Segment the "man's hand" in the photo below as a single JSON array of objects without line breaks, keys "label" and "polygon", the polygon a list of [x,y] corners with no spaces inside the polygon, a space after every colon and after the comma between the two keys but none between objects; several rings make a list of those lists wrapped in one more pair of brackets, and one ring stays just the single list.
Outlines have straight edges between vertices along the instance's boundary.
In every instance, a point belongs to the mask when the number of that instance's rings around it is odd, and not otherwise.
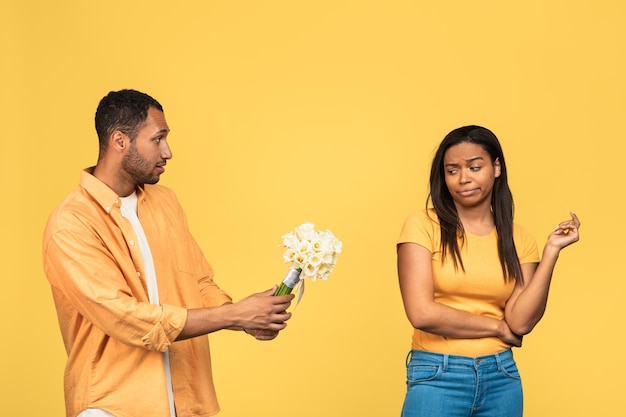
[{"label": "man's hand", "polygon": [[278,286],[274,286],[273,288],[260,293],[253,294],[232,305],[232,317],[236,326],[251,331],[264,331],[253,333],[256,338],[262,340],[267,340],[275,338],[278,332],[286,327],[286,321],[290,319],[291,314],[286,311],[295,295],[291,294],[280,296],[274,296]]},{"label": "man's hand", "polygon": [[244,329],[245,332],[250,335],[254,337],[255,337],[255,339],[263,341],[267,341],[272,340],[277,337],[279,333],[278,331],[266,330],[250,330]]},{"label": "man's hand", "polygon": [[235,303],[228,303],[218,307],[191,309],[187,311],[187,320],[184,327],[178,336],[176,340],[182,340],[203,335],[223,329],[245,329],[260,340],[270,340],[276,337],[279,331],[286,327],[286,322],[292,315],[286,311],[290,305],[294,295],[273,296],[277,289],[277,285],[272,288],[260,293],[253,294]]}]

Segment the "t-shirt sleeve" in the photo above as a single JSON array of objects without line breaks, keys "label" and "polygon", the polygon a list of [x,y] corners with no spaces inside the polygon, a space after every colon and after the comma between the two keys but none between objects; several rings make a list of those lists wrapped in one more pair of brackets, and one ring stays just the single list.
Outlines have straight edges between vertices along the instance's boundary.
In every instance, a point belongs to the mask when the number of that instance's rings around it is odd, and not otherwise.
[{"label": "t-shirt sleeve", "polygon": [[439,227],[433,218],[430,218],[435,215],[424,210],[410,214],[405,220],[403,225],[401,231],[397,244],[406,243],[416,243],[433,252],[436,242],[434,242],[435,231],[435,227]]},{"label": "t-shirt sleeve", "polygon": [[536,239],[525,229],[515,223],[515,242],[516,248],[520,262],[519,264],[534,263],[540,262]]}]

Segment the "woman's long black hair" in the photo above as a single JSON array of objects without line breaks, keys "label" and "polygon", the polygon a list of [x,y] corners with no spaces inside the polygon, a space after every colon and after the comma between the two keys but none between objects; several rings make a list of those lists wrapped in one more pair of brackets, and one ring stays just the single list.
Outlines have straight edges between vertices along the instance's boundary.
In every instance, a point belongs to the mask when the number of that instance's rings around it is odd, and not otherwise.
[{"label": "woman's long black hair", "polygon": [[482,147],[490,156],[492,164],[499,159],[501,171],[499,177],[495,178],[491,202],[491,207],[494,218],[497,235],[498,254],[505,280],[514,280],[519,284],[523,283],[522,272],[513,237],[513,221],[514,207],[512,194],[508,185],[506,164],[501,146],[496,136],[489,130],[483,127],[472,125],[455,129],[448,134],[441,143],[433,159],[430,176],[430,190],[427,200],[432,202],[435,211],[439,219],[441,234],[442,261],[448,256],[452,257],[455,268],[461,267],[464,271],[458,239],[464,242],[465,232],[454,203],[445,181],[445,173],[443,161],[445,152],[451,147],[464,142],[476,144]]}]

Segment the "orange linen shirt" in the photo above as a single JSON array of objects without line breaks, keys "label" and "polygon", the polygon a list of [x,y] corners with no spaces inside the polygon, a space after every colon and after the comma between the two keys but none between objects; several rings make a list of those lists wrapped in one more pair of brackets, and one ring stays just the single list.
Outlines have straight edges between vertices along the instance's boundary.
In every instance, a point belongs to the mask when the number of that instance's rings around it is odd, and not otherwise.
[{"label": "orange linen shirt", "polygon": [[[404,223],[398,243],[413,242],[431,251],[435,301],[469,313],[500,319],[504,319],[504,307],[515,286],[514,281],[505,281],[499,259],[497,245],[497,235],[495,229],[487,236],[478,236],[465,232],[465,242],[460,249],[465,272],[461,268],[455,269],[450,255],[446,255],[446,260],[442,263],[440,226],[435,212],[431,209],[427,212],[421,211],[408,216]],[[512,347],[496,337],[465,339],[457,339],[426,332],[415,328],[412,340],[412,349],[448,354],[467,356],[477,356],[496,353]],[[521,264],[539,262],[536,240],[524,229],[515,223],[513,232],[516,249]]]},{"label": "orange linen shirt", "polygon": [[140,250],[133,227],[120,213],[121,200],[110,188],[93,176],[91,167],[81,173],[80,185],[52,212],[45,229],[43,243],[43,259],[44,269],[51,286],[63,340],[68,356],[65,373],[66,416],[73,417],[86,408],[99,408],[119,417],[170,417],[162,353],[169,348],[174,397],[178,417],[215,415],[219,410],[212,378],[208,336],[174,342],[186,323],[187,309],[218,306],[231,301],[230,297],[214,283],[212,270],[188,229],[185,215],[171,189],[157,185],[148,185],[138,190],[138,214],[150,246],[154,261],[161,305],[150,304]]}]

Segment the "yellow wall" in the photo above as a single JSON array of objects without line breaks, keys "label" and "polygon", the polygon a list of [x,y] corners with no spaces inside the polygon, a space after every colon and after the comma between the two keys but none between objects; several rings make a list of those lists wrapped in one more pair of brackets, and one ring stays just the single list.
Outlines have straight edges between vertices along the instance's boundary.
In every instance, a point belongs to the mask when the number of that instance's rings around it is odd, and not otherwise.
[{"label": "yellow wall", "polygon": [[1,265],[0,312],[3,322],[0,346],[0,416],[62,416],[62,378],[65,357],[48,284],[42,272],[40,252],[41,233],[49,211],[77,184],[80,169],[96,162],[97,143],[92,120],[98,100],[111,89],[134,88],[148,92],[163,103],[172,132],[169,140],[175,155],[161,183],[173,187],[186,208],[193,231],[217,272],[217,281],[237,299],[267,288],[281,279],[287,267],[281,261],[280,236],[306,220],[333,231],[344,243],[344,251],[329,281],[311,283],[287,330],[272,343],[261,343],[236,332],[211,335],[222,416],[398,416],[404,393],[404,360],[412,332],[402,310],[395,270],[395,240],[405,215],[424,204],[430,159],[437,144],[450,129],[472,123],[487,125],[501,138],[508,160],[518,220],[543,242],[549,231],[573,209],[583,222],[581,243],[564,251],[556,271],[547,315],[516,353],[525,383],[526,416],[623,416],[625,277],[621,263],[626,247],[621,235],[624,194],[624,112],[626,108],[626,6],[619,0],[498,2],[349,1],[94,1],[5,1],[0,8],[0,113],[2,133]]}]

